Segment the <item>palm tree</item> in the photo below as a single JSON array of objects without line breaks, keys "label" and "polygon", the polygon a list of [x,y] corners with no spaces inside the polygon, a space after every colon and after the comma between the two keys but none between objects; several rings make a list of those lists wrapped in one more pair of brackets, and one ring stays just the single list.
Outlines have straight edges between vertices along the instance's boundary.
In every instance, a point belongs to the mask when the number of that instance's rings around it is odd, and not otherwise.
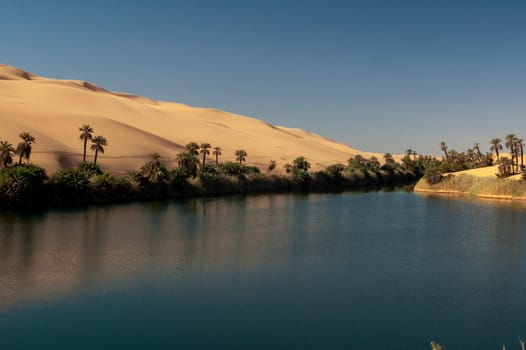
[{"label": "palm tree", "polygon": [[35,138],[28,132],[23,132],[19,135],[22,140],[17,146],[16,150],[16,154],[20,156],[18,165],[19,164],[20,166],[22,162],[22,158],[25,158],[29,164],[30,155],[31,155],[32,148],[31,144],[35,142]]},{"label": "palm tree", "polygon": [[495,151],[497,158],[498,161],[500,159],[499,150],[502,150],[501,139],[497,138],[495,138],[491,140],[490,143],[492,145],[490,149],[491,151]]},{"label": "palm tree", "polygon": [[88,140],[92,140],[94,130],[93,129],[90,125],[86,124],[83,124],[79,129],[80,132],[81,130],[80,139],[84,141],[83,156],[83,162],[87,161],[86,160],[86,156],[87,142]]},{"label": "palm tree", "polygon": [[442,141],[440,144],[441,150],[444,152],[446,160],[450,159],[449,158],[447,150],[447,147],[446,142]]},{"label": "palm tree", "polygon": [[196,155],[192,154],[192,153],[189,149],[188,151],[177,154],[176,159],[180,167],[186,170],[188,174],[194,177],[197,175],[197,167],[199,163],[199,160]]},{"label": "palm tree", "polygon": [[[523,144],[524,140],[522,139],[517,139],[516,142],[516,147],[519,151],[521,159],[521,163],[520,166],[522,170],[524,167],[524,142]],[[517,162],[518,164],[518,159]]]},{"label": "palm tree", "polygon": [[476,152],[478,161],[480,162],[482,158],[482,155],[479,147],[479,143],[475,143],[473,148]]},{"label": "palm tree", "polygon": [[7,141],[0,141],[0,162],[4,168],[12,164],[13,160],[12,156],[14,155],[15,151],[14,147]]},{"label": "palm tree", "polygon": [[201,149],[200,153],[203,154],[202,167],[206,166],[205,165],[206,156],[210,154],[209,148],[211,148],[211,145],[208,143],[202,143],[200,147]]},{"label": "palm tree", "polygon": [[98,154],[99,152],[103,154],[104,154],[104,147],[102,146],[107,146],[107,139],[104,137],[99,135],[93,138],[92,141],[91,149],[95,151],[94,162],[93,164],[96,165]]},{"label": "palm tree", "polygon": [[499,166],[498,168],[499,172],[499,177],[507,177],[513,174],[513,164],[512,160],[506,157],[502,157],[498,162]]},{"label": "palm tree", "polygon": [[514,134],[507,134],[505,138],[506,142],[505,145],[507,149],[510,149],[511,159],[512,164],[512,168],[513,168],[515,153],[515,149],[514,144],[515,146],[516,135]]},{"label": "palm tree", "polygon": [[141,167],[141,174],[151,182],[158,182],[164,179],[167,175],[167,171],[161,161],[161,155],[157,153],[151,154],[151,159],[147,162]]},{"label": "palm tree", "polygon": [[219,156],[223,155],[222,154],[221,151],[223,150],[219,147],[214,147],[213,155],[215,156],[216,162],[216,167],[219,167],[219,160],[218,162]]},{"label": "palm tree", "polygon": [[377,157],[373,156],[367,161],[366,168],[374,172],[377,172],[380,168],[380,163]]},{"label": "palm tree", "polygon": [[407,149],[406,152],[406,156],[409,157],[413,154],[413,150],[411,149]]},{"label": "palm tree", "polygon": [[235,151],[236,161],[239,161],[239,163],[245,162],[246,161],[247,153],[245,150],[241,149]]},{"label": "palm tree", "polygon": [[472,149],[468,149],[466,152],[467,157],[473,162],[475,162],[476,159],[474,150]]},{"label": "palm tree", "polygon": [[296,158],[293,160],[293,167],[298,170],[307,171],[309,170],[311,166],[310,164],[306,159],[305,157],[301,156]]},{"label": "palm tree", "polygon": [[185,147],[190,153],[191,154],[197,156],[199,155],[199,145],[195,142],[189,142]]},{"label": "palm tree", "polygon": [[419,154],[415,151],[412,152],[413,157],[413,161],[416,161],[416,156]]},{"label": "palm tree", "polygon": [[386,165],[392,165],[396,162],[391,154],[392,153],[385,153],[383,156]]}]

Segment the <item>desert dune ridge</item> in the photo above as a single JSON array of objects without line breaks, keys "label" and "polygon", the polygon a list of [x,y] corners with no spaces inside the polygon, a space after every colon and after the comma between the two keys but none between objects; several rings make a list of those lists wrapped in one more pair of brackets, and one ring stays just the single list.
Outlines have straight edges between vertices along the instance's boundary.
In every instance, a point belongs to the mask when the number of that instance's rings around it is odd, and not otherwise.
[{"label": "desert dune ridge", "polygon": [[[30,162],[41,165],[51,173],[60,168],[76,167],[82,160],[83,144],[79,137],[79,127],[83,124],[92,125],[96,135],[102,135],[109,140],[104,154],[100,154],[98,162],[103,169],[117,175],[139,167],[155,152],[160,154],[167,166],[176,166],[175,158],[188,142],[207,143],[222,148],[220,162],[235,160],[235,150],[244,149],[248,154],[247,163],[266,169],[272,159],[277,163],[276,171],[282,171],[284,164],[292,162],[297,156],[304,156],[312,165],[312,170],[318,170],[335,163],[344,163],[352,156],[359,154],[365,157],[375,156],[382,161],[382,154],[359,151],[344,144],[301,129],[273,125],[258,119],[210,108],[194,107],[180,103],[160,101],[127,93],[109,91],[95,84],[81,80],[61,80],[42,77],[12,66],[0,64],[0,117],[2,124],[0,140],[7,140],[15,146],[20,140],[18,135],[23,131],[29,131],[36,139]],[[88,147],[88,162],[94,158]]]}]

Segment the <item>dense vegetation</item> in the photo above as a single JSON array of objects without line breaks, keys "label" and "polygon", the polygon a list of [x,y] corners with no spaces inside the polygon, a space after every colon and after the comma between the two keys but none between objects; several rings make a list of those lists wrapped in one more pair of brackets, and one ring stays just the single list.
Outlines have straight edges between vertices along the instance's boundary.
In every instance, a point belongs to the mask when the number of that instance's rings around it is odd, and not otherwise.
[{"label": "dense vegetation", "polygon": [[[503,148],[501,139],[495,138],[489,141],[490,147],[488,152],[482,154],[479,143],[475,143],[473,147],[463,152],[459,152],[453,149],[448,149],[446,142],[441,142],[440,147],[444,154],[444,158],[440,165],[433,168],[434,173],[447,173],[494,165],[498,165],[497,177],[507,177],[521,173],[524,168],[524,140],[519,138],[514,134],[508,134],[505,138],[505,147],[509,152],[511,159],[507,157],[501,157],[501,152]],[[493,153],[494,152],[496,160],[495,162]]]},{"label": "dense vegetation", "polygon": [[[454,193],[474,196],[513,199],[526,199],[526,169],[524,165],[524,141],[513,134],[508,134],[505,138],[505,148],[509,150],[510,158],[501,156],[503,148],[501,139],[497,138],[490,140],[490,152],[482,154],[477,143],[474,148],[462,153],[452,150],[448,150],[446,143],[442,142],[440,146],[444,154],[444,160],[440,166],[430,167],[426,172],[424,178],[417,183],[414,190],[421,191],[447,193]],[[493,152],[495,152],[496,164],[495,177],[480,177],[463,174],[457,175],[443,173],[470,169],[493,164]],[[508,181],[504,178],[523,173],[520,181]]]},{"label": "dense vegetation", "polygon": [[[375,157],[367,158],[359,155],[349,158],[346,164],[340,163],[330,165],[320,171],[311,171],[311,164],[305,157],[299,156],[283,166],[284,173],[276,173],[277,162],[272,160],[264,171],[257,167],[247,164],[248,152],[241,148],[234,152],[235,161],[221,162],[222,148],[205,143],[189,142],[183,151],[175,155],[176,168],[166,168],[162,156],[156,153],[139,169],[129,171],[126,175],[118,178],[102,170],[97,164],[97,160],[104,152],[109,143],[103,135],[94,136],[94,129],[86,124],[79,128],[83,152],[83,162],[76,169],[62,169],[48,177],[44,169],[29,162],[33,145],[37,142],[29,132],[20,133],[20,142],[16,148],[7,141],[0,141],[0,207],[29,207],[55,205],[69,205],[118,202],[141,200],[265,192],[312,191],[339,191],[356,187],[367,187],[391,184],[413,182],[424,176],[427,185],[432,186],[443,182],[444,173],[492,165],[494,160],[492,152],[482,153],[478,143],[464,153],[449,149],[444,141],[439,145],[444,154],[442,159],[421,155],[409,148],[398,163],[390,153],[384,153],[382,161]],[[491,151],[495,151],[500,177],[505,177],[523,170],[523,141],[511,134],[506,136],[505,146],[510,150],[511,158],[501,157],[499,151],[503,149],[500,138],[491,140]],[[86,162],[87,149],[93,151],[93,162]]]},{"label": "dense vegetation", "polygon": [[[348,188],[374,186],[415,181],[422,176],[430,164],[441,163],[434,158],[419,156],[414,152],[402,159],[402,163],[396,162],[390,153],[386,153],[382,163],[374,157],[369,159],[358,155],[348,160],[347,164],[332,164],[322,171],[311,172],[311,164],[305,157],[299,156],[284,167],[285,174],[276,172],[277,163],[273,159],[263,173],[258,167],[247,164],[248,152],[241,148],[234,152],[235,161],[221,162],[222,148],[208,144],[192,142],[186,145],[184,151],[174,155],[178,165],[174,168],[166,168],[162,156],[156,153],[139,169],[129,171],[125,176],[116,177],[102,170],[96,161],[105,151],[108,141],[104,136],[95,136],[92,126],[85,124],[79,128],[83,154],[82,163],[75,169],[62,169],[49,176],[44,169],[29,162],[32,148],[36,141],[27,131],[20,134],[21,141],[15,149],[8,141],[0,141],[0,207],[5,208],[22,208],[55,205],[73,205],[173,198],[266,192],[310,191],[340,191]],[[93,151],[93,162],[87,162],[87,150]],[[18,155],[17,163],[13,160]]]}]

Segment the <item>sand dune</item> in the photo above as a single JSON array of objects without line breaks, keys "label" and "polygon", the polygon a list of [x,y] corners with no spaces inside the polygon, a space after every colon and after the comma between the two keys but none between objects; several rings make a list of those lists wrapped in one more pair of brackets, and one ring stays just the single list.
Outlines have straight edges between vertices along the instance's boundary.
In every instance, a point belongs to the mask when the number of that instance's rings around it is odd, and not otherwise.
[{"label": "sand dune", "polygon": [[[494,166],[479,168],[472,169],[451,173],[454,175],[460,175],[464,174],[479,177],[492,177],[492,178],[496,177],[499,171],[498,169],[498,165],[494,165]],[[522,176],[521,174],[517,174],[509,177],[507,177],[507,179],[516,180],[521,180]]]},{"label": "sand dune", "polygon": [[8,65],[0,65],[0,119],[2,123],[0,139],[7,140],[16,145],[19,141],[18,134],[23,131],[28,131],[36,137],[31,161],[43,166],[51,172],[61,167],[72,167],[78,164],[82,156],[82,143],[79,137],[78,126],[87,123],[93,127],[96,135],[104,135],[109,143],[99,161],[104,169],[116,174],[138,167],[154,152],[160,153],[169,166],[175,165],[176,154],[182,151],[184,145],[192,141],[209,143],[222,148],[222,161],[234,160],[235,149],[245,149],[248,154],[247,162],[265,169],[271,160],[276,160],[278,169],[298,156],[305,156],[312,164],[315,170],[332,163],[345,162],[350,156],[361,154],[367,157],[382,155],[359,151],[343,144],[303,130],[272,125],[260,120],[215,109],[194,107],[178,103],[159,101],[131,94],[111,92],[95,84],[80,80],[61,80],[45,78]]}]

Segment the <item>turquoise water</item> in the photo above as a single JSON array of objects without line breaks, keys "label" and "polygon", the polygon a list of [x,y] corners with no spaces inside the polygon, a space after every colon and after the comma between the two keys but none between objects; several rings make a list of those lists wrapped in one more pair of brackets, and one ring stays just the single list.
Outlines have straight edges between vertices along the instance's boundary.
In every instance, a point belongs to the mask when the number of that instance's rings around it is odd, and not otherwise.
[{"label": "turquoise water", "polygon": [[49,211],[41,213],[0,213],[0,349],[380,349],[428,349],[431,339],[447,345],[447,349],[499,349],[504,343],[518,349],[517,336],[526,337],[526,208],[522,205],[427,197],[404,192],[356,193],[233,197]]}]

